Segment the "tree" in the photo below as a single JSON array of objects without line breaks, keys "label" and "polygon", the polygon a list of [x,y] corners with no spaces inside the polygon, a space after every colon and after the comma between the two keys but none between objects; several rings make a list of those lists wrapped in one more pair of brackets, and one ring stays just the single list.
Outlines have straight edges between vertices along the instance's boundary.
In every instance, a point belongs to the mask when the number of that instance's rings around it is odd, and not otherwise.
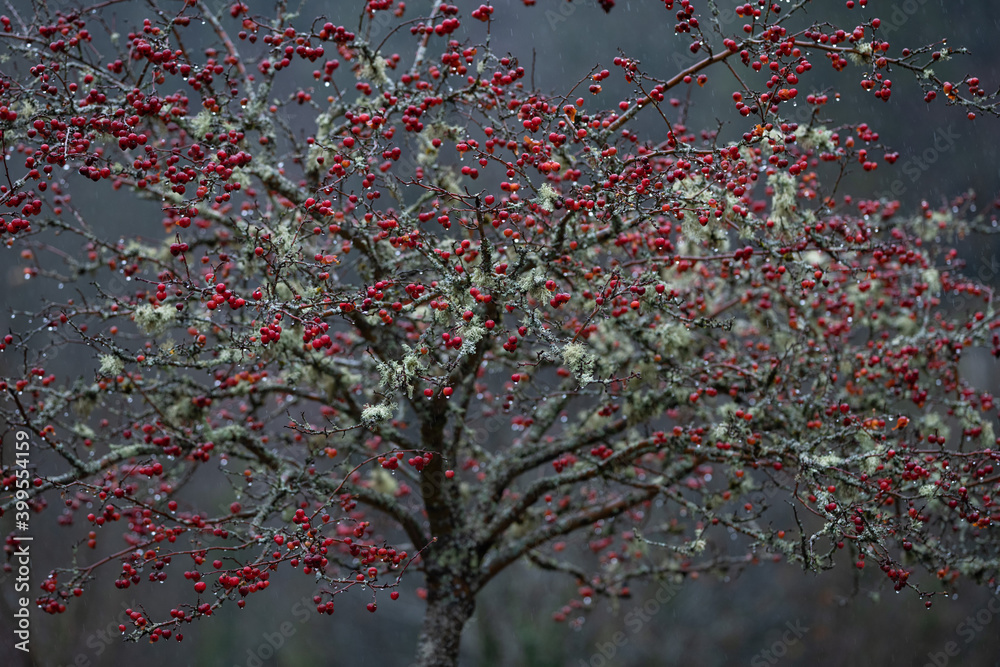
[{"label": "tree", "polygon": [[[132,610],[128,637],[180,640],[186,624],[230,603],[250,607],[279,567],[317,577],[316,610],[332,615],[335,599],[385,604],[411,575],[422,576],[427,609],[416,657],[420,665],[453,665],[478,592],[510,564],[524,560],[577,581],[580,595],[554,614],[560,621],[595,595],[626,597],[635,581],[737,570],[767,558],[818,572],[839,563],[880,568],[896,591],[909,589],[926,604],[962,579],[995,583],[997,567],[994,400],[963,366],[1000,356],[1000,325],[989,286],[963,276],[953,241],[996,224],[975,209],[972,195],[905,216],[898,201],[842,192],[846,174],[889,167],[898,157],[866,122],[831,125],[826,107],[837,91],[811,85],[826,68],[882,100],[916,92],[971,119],[997,115],[996,101],[971,74],[948,82],[932,69],[962,51],[940,44],[908,49],[886,41],[878,17],[844,30],[816,17],[815,3],[746,3],[735,11],[745,25],[727,30],[713,3],[663,2],[691,55],[676,72],[657,72],[627,53],[552,96],[532,89],[525,61],[490,51],[491,5],[466,12],[438,0],[415,11],[401,2],[368,0],[355,29],[290,14],[282,2],[266,17],[237,2],[218,14],[200,0],[152,4],[141,27],[116,32],[101,18],[113,1],[72,12],[36,4],[33,16],[0,17],[10,60],[3,66],[0,120],[7,154],[1,237],[19,250],[24,277],[78,287],[15,317],[4,342],[3,413],[9,432],[32,448],[4,458],[2,511],[57,517],[85,548],[45,579],[37,603],[47,613],[60,613],[97,584],[96,572],[121,567],[115,586],[148,596],[147,613]],[[82,188],[99,188],[119,202],[152,201],[162,209],[162,230],[140,219],[127,240],[73,202]],[[733,105],[717,128],[682,98],[711,77],[729,87]],[[190,592],[187,605],[160,610],[146,581],[175,581]],[[87,370],[60,377],[46,366],[54,351],[74,349]],[[206,508],[198,475],[215,481],[229,509]],[[625,78],[635,93],[620,101],[601,92],[608,78]],[[16,529],[7,539],[8,562],[18,546]]]}]

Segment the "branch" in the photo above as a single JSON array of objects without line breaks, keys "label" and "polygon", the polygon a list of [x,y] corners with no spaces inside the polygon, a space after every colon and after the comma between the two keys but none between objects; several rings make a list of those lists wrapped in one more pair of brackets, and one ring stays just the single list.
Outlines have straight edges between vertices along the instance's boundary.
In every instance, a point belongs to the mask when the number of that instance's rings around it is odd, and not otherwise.
[{"label": "branch", "polygon": [[480,570],[480,588],[506,567],[523,556],[532,549],[554,538],[571,532],[589,524],[621,514],[634,507],[657,496],[657,490],[647,490],[634,492],[613,500],[571,514],[535,530],[529,535],[499,548],[496,552],[487,555]]}]

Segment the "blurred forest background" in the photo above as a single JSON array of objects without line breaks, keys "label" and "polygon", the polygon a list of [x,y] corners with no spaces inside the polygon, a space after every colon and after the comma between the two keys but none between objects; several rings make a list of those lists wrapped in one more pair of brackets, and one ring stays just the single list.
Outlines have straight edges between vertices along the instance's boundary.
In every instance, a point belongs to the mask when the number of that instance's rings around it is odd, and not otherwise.
[{"label": "blurred forest background", "polygon": [[[731,581],[700,579],[676,589],[635,586],[633,599],[614,607],[601,599],[580,623],[558,624],[551,617],[575,592],[575,583],[524,566],[509,569],[486,589],[465,634],[462,664],[490,666],[714,665],[942,665],[947,642],[957,645],[953,665],[1000,665],[1000,621],[988,606],[990,591],[967,586],[955,600],[938,598],[930,611],[911,593],[894,594],[881,573],[844,567],[816,576],[784,564],[761,563]],[[229,603],[210,621],[185,626],[183,643],[122,644],[117,627],[124,608],[144,603],[164,610],[174,603],[172,587],[165,585],[163,599],[151,600],[149,584],[121,592],[113,587],[113,568],[61,617],[33,613],[32,657],[38,665],[348,665],[360,667],[410,664],[424,609],[414,592],[420,577],[409,577],[399,602],[383,601],[375,615],[368,613],[360,596],[339,601],[334,616],[318,616],[313,609],[311,580],[284,567],[243,611]],[[971,121],[939,101],[927,106],[913,78],[896,72],[891,101],[885,104],[860,89],[861,70],[851,66],[838,76],[821,57],[812,59],[821,77],[842,94],[824,110],[834,123],[866,120],[901,157],[895,166],[854,174],[841,190],[865,199],[895,189],[905,211],[917,211],[922,199],[934,206],[974,189],[980,210],[995,206],[1000,192],[1000,121],[986,117]],[[640,60],[645,70],[666,78],[693,61],[686,40],[673,37],[674,16],[657,0],[619,0],[607,16],[594,0],[541,0],[532,8],[517,0],[497,0],[491,37],[494,53],[515,55],[541,91],[565,93],[596,66],[607,67],[621,53]],[[1000,32],[1000,8],[993,0],[870,0],[866,9],[846,10],[843,0],[820,1],[823,17],[846,28],[878,15],[896,54],[900,45],[921,46],[943,38],[972,52],[936,67],[941,78],[955,80],[968,73],[979,76],[990,92],[1000,84],[996,37]],[[158,208],[121,193],[119,200],[79,179],[73,201],[102,220],[108,237],[160,229]],[[737,137],[747,129],[731,106],[731,74],[715,67],[705,87],[691,86],[690,128],[715,129],[721,120],[723,137]],[[34,520],[34,583],[67,557],[68,545],[87,527],[60,528],[53,525],[58,508]],[[6,250],[1,277],[0,311],[35,307],[55,286],[25,282],[13,250]],[[969,274],[995,286],[1000,282],[997,247],[976,239],[961,246]],[[305,2],[296,11],[355,29],[363,1]],[[8,627],[14,594],[12,576],[0,574],[0,664],[15,664],[24,657],[13,651]],[[101,10],[119,30],[139,25],[150,9],[146,2],[125,2]],[[50,365],[62,374],[92,375],[93,359],[65,352]],[[633,91],[615,72],[605,82],[600,104],[607,109]],[[299,61],[283,76],[289,91],[312,84],[311,68]],[[662,139],[663,122],[645,113],[634,127],[642,139]],[[744,22],[732,13],[736,0],[716,0],[726,26],[736,33]],[[397,33],[386,50],[412,58],[412,38]],[[425,15],[431,0],[408,0],[407,18]],[[32,9],[26,0],[11,0],[7,8],[29,18]],[[205,508],[217,505],[209,475],[205,475]],[[269,14],[270,3],[250,1],[251,14]],[[0,357],[0,372],[22,361]],[[310,116],[305,106],[293,121],[304,125]],[[486,36],[479,23],[471,28],[475,42]],[[64,0],[49,0],[52,8],[72,6]],[[458,3],[468,12],[480,2]],[[997,374],[994,362],[980,370]],[[337,76],[351,80],[346,67]],[[4,535],[11,521],[3,517]],[[694,0],[699,11],[708,3]]]}]

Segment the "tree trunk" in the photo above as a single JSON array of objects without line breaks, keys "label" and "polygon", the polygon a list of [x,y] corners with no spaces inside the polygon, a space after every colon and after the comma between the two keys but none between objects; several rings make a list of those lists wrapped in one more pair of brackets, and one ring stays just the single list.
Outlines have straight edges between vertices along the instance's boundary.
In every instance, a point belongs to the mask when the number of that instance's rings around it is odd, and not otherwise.
[{"label": "tree trunk", "polygon": [[427,609],[417,649],[416,664],[420,667],[457,667],[462,631],[474,611],[478,555],[475,542],[465,529],[462,500],[456,483],[445,475],[444,461],[455,456],[445,445],[444,430],[448,417],[446,399],[440,396],[434,403],[422,410],[421,439],[425,448],[436,453],[421,473],[421,492],[433,541],[420,556],[427,587]]},{"label": "tree trunk", "polygon": [[475,604],[474,596],[466,586],[456,586],[448,590],[446,586],[438,584],[429,587],[426,613],[417,648],[416,663],[419,667],[457,667],[462,633],[465,625],[474,612]]}]

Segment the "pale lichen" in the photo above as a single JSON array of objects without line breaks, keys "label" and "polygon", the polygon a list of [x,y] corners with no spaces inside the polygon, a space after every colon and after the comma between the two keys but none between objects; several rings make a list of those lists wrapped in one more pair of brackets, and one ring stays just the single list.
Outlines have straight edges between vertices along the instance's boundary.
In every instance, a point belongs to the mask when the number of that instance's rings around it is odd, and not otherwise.
[{"label": "pale lichen", "polygon": [[[820,469],[839,467],[844,464],[844,459],[831,453],[827,453],[816,457],[810,462]],[[805,457],[803,457],[803,461],[805,462]]]},{"label": "pale lichen", "polygon": [[100,391],[97,384],[92,384],[84,390],[73,404],[74,411],[84,420],[89,418],[92,413],[99,405],[98,397]]},{"label": "pale lichen", "polygon": [[150,335],[157,335],[163,333],[174,320],[177,312],[174,308],[163,307],[155,308],[151,305],[147,304],[143,304],[134,311],[134,320],[139,328],[146,333]]},{"label": "pale lichen", "polygon": [[405,381],[405,371],[402,364],[389,360],[387,361],[376,361],[376,368],[380,378],[379,383],[379,387],[394,390],[403,385]]},{"label": "pale lichen", "polygon": [[580,385],[586,385],[594,381],[594,373],[596,364],[596,360],[594,356],[587,348],[580,344],[571,342],[563,347],[561,351],[561,355],[564,362],[570,371],[576,378]]},{"label": "pale lichen", "polygon": [[117,356],[111,355],[102,355],[100,358],[100,364],[99,373],[104,376],[109,377],[113,377],[121,374],[124,369],[124,363]]},{"label": "pale lichen", "polygon": [[517,286],[523,292],[537,299],[542,299],[546,293],[545,284],[546,280],[545,273],[539,267],[534,267],[518,280]]},{"label": "pale lichen", "polygon": [[553,210],[556,201],[559,195],[556,192],[548,183],[544,183],[539,189],[536,203],[543,209],[547,211]]},{"label": "pale lichen", "polygon": [[384,404],[372,405],[366,404],[363,409],[361,415],[361,422],[363,426],[370,429],[375,427],[380,423],[391,419],[395,409],[395,405]]},{"label": "pale lichen", "polygon": [[668,320],[656,327],[657,351],[664,355],[673,355],[683,351],[689,346],[692,340],[691,332],[685,324],[674,320]]},{"label": "pale lichen", "polygon": [[193,136],[201,137],[212,130],[215,119],[212,113],[207,110],[203,110],[188,121],[190,125]]},{"label": "pale lichen", "polygon": [[623,408],[623,414],[626,420],[630,424],[640,424],[645,422],[652,418],[662,411],[663,407],[663,397],[661,393],[649,391],[636,391],[628,395]]},{"label": "pale lichen", "polygon": [[837,148],[832,139],[833,132],[821,125],[815,126],[801,125],[795,132],[796,142],[800,147],[806,150],[814,149],[823,152],[832,152]]},{"label": "pale lichen", "polygon": [[983,447],[992,447],[996,444],[995,433],[992,423],[989,421],[983,421],[981,425],[982,429],[980,437],[980,445]]},{"label": "pale lichen", "polygon": [[847,51],[848,58],[857,66],[863,66],[871,61],[872,55],[872,47],[870,43],[866,42],[857,42],[853,51]]},{"label": "pale lichen", "polygon": [[369,480],[370,488],[380,493],[387,495],[394,495],[398,488],[398,483],[390,472],[380,466],[376,466],[369,475]]},{"label": "pale lichen", "polygon": [[922,272],[921,277],[922,281],[928,284],[928,291],[930,295],[939,295],[942,287],[940,280],[940,274],[935,268],[927,268]]},{"label": "pale lichen", "polygon": [[925,433],[935,434],[947,440],[950,432],[950,429],[939,414],[934,412],[929,412],[920,417],[920,430]]},{"label": "pale lichen", "polygon": [[797,183],[795,178],[783,170],[776,170],[773,174],[769,175],[767,181],[773,192],[772,197],[771,216],[776,230],[780,233],[790,233],[797,207],[796,201],[797,189]]},{"label": "pale lichen", "polygon": [[356,70],[356,75],[359,80],[364,79],[381,86],[391,83],[386,73],[387,67],[387,61],[381,56],[376,55],[363,61]]},{"label": "pale lichen", "polygon": [[468,355],[474,353],[476,347],[480,340],[486,335],[487,330],[475,321],[468,324],[459,331],[459,335],[463,338],[463,343],[459,353],[462,355]]}]

